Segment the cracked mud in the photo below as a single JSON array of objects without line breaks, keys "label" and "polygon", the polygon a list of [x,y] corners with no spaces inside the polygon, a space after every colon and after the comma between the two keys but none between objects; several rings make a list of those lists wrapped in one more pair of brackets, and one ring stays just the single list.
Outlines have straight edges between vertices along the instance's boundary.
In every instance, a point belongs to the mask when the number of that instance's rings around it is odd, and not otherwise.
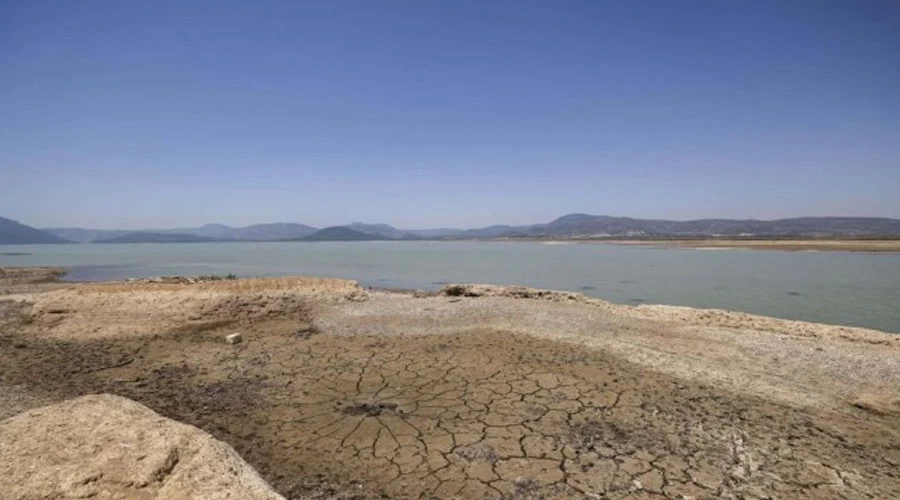
[{"label": "cracked mud", "polygon": [[298,335],[310,326],[284,320],[254,324],[245,343],[235,348],[221,342],[222,331],[171,333],[144,338],[100,339],[88,342],[68,342],[9,334],[0,337],[0,382],[57,398],[100,392],[116,393],[140,402],[169,417],[198,426],[230,444],[280,492],[290,498],[335,496],[347,498],[896,498],[900,492],[900,447],[896,419],[806,412],[662,375],[598,351],[502,331],[470,331],[451,335],[412,337]]},{"label": "cracked mud", "polygon": [[[894,337],[755,317],[743,322],[725,311],[713,326],[684,322],[710,312],[586,304],[554,292],[464,286],[455,297],[416,297],[362,291],[355,283],[335,280],[288,278],[208,283],[129,283],[86,285],[14,281],[0,303],[0,418],[82,394],[112,393],[138,401],[165,416],[201,428],[233,446],[279,493],[289,498],[736,498],[900,498],[900,400],[894,394],[899,345]],[[224,336],[239,330],[245,338],[240,345],[227,345]],[[563,336],[596,342],[590,346],[565,342]],[[478,298],[485,290],[515,296]]]}]

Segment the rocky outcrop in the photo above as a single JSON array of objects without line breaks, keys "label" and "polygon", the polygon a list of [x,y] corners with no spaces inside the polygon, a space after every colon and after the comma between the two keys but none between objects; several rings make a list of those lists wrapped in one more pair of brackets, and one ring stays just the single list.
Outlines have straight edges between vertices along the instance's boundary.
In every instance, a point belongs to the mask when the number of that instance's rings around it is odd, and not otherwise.
[{"label": "rocky outcrop", "polygon": [[92,395],[29,411],[0,422],[0,490],[8,500],[85,498],[150,500],[157,499],[239,499],[282,500],[249,465],[244,462],[231,447],[197,428],[170,420],[131,400],[111,395]]}]

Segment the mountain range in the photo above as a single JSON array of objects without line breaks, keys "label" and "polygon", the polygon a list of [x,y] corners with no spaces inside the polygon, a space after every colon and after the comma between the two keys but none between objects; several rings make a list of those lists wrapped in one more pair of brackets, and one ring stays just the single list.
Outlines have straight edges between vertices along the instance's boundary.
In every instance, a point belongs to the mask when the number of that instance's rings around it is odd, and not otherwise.
[{"label": "mountain range", "polygon": [[[137,231],[115,230],[104,230],[77,228],[43,228],[43,230],[71,241],[80,243],[105,242],[117,239],[129,233],[140,233],[148,235],[190,235],[210,241],[274,241],[301,238],[315,233],[318,229],[307,225],[294,223],[269,223],[267,224],[257,224],[244,227],[233,227],[222,224],[208,224],[194,228],[150,229]],[[147,236],[156,240],[165,239],[161,236]]]},{"label": "mountain range", "polygon": [[[500,226],[473,231],[475,235],[502,231],[502,236],[513,237],[597,238],[610,237],[656,238],[736,237],[775,238],[872,237],[900,236],[900,219],[865,217],[806,217],[771,220],[704,219],[684,221],[656,219],[641,219],[583,214],[568,214],[549,223],[509,228]],[[473,233],[465,232],[464,237]]]},{"label": "mountain range", "polygon": [[97,239],[92,243],[187,243],[212,242],[223,241],[215,239],[199,236],[193,234],[175,233],[166,233],[150,232],[132,231],[114,237]]},{"label": "mountain range", "polygon": [[107,230],[64,227],[37,229],[9,219],[0,218],[0,244],[33,243],[116,243],[171,242],[258,241],[345,241],[444,239],[456,240],[497,238],[520,239],[679,238],[713,238],[718,237],[741,238],[853,238],[900,237],[900,219],[860,217],[807,217],[771,220],[704,219],[684,221],[657,219],[642,219],[583,214],[570,214],[546,223],[516,226],[496,225],[474,229],[451,228],[404,230],[385,224],[367,224],[358,222],[319,229],[305,224],[283,222],[236,227],[219,224],[209,224],[194,228],[153,229],[136,231],[124,230]]},{"label": "mountain range", "polygon": [[32,244],[55,243],[68,243],[69,240],[47,231],[36,229],[13,220],[0,217],[0,244]]}]

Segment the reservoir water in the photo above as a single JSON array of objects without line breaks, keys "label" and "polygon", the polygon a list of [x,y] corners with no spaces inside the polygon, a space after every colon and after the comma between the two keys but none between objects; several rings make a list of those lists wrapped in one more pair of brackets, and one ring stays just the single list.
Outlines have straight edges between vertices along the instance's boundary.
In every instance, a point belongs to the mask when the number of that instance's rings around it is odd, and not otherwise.
[{"label": "reservoir water", "polygon": [[107,280],[167,275],[234,274],[241,276],[305,275],[354,279],[369,287],[434,290],[451,281],[518,285],[578,292],[615,302],[630,304],[651,303],[734,310],[783,318],[873,328],[900,334],[900,253],[806,252],[653,248],[597,244],[555,245],[521,242],[308,242],[145,244],[29,245],[0,246],[0,266],[63,266],[71,270],[66,279],[80,281]]}]

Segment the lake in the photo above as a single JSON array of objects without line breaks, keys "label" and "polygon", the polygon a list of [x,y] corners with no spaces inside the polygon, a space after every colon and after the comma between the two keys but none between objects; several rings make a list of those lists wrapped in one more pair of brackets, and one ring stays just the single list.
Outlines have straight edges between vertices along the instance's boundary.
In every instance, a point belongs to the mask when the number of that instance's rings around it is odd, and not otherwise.
[{"label": "lake", "polygon": [[0,266],[63,266],[72,270],[66,279],[91,281],[167,275],[234,274],[245,276],[305,275],[356,279],[368,287],[435,290],[447,282],[471,282],[520,285],[578,292],[615,302],[629,304],[652,303],[727,309],[783,318],[866,327],[900,333],[900,253],[806,252],[653,248],[597,244],[553,245],[525,242],[280,242],[157,244],[30,245],[0,246]]}]

